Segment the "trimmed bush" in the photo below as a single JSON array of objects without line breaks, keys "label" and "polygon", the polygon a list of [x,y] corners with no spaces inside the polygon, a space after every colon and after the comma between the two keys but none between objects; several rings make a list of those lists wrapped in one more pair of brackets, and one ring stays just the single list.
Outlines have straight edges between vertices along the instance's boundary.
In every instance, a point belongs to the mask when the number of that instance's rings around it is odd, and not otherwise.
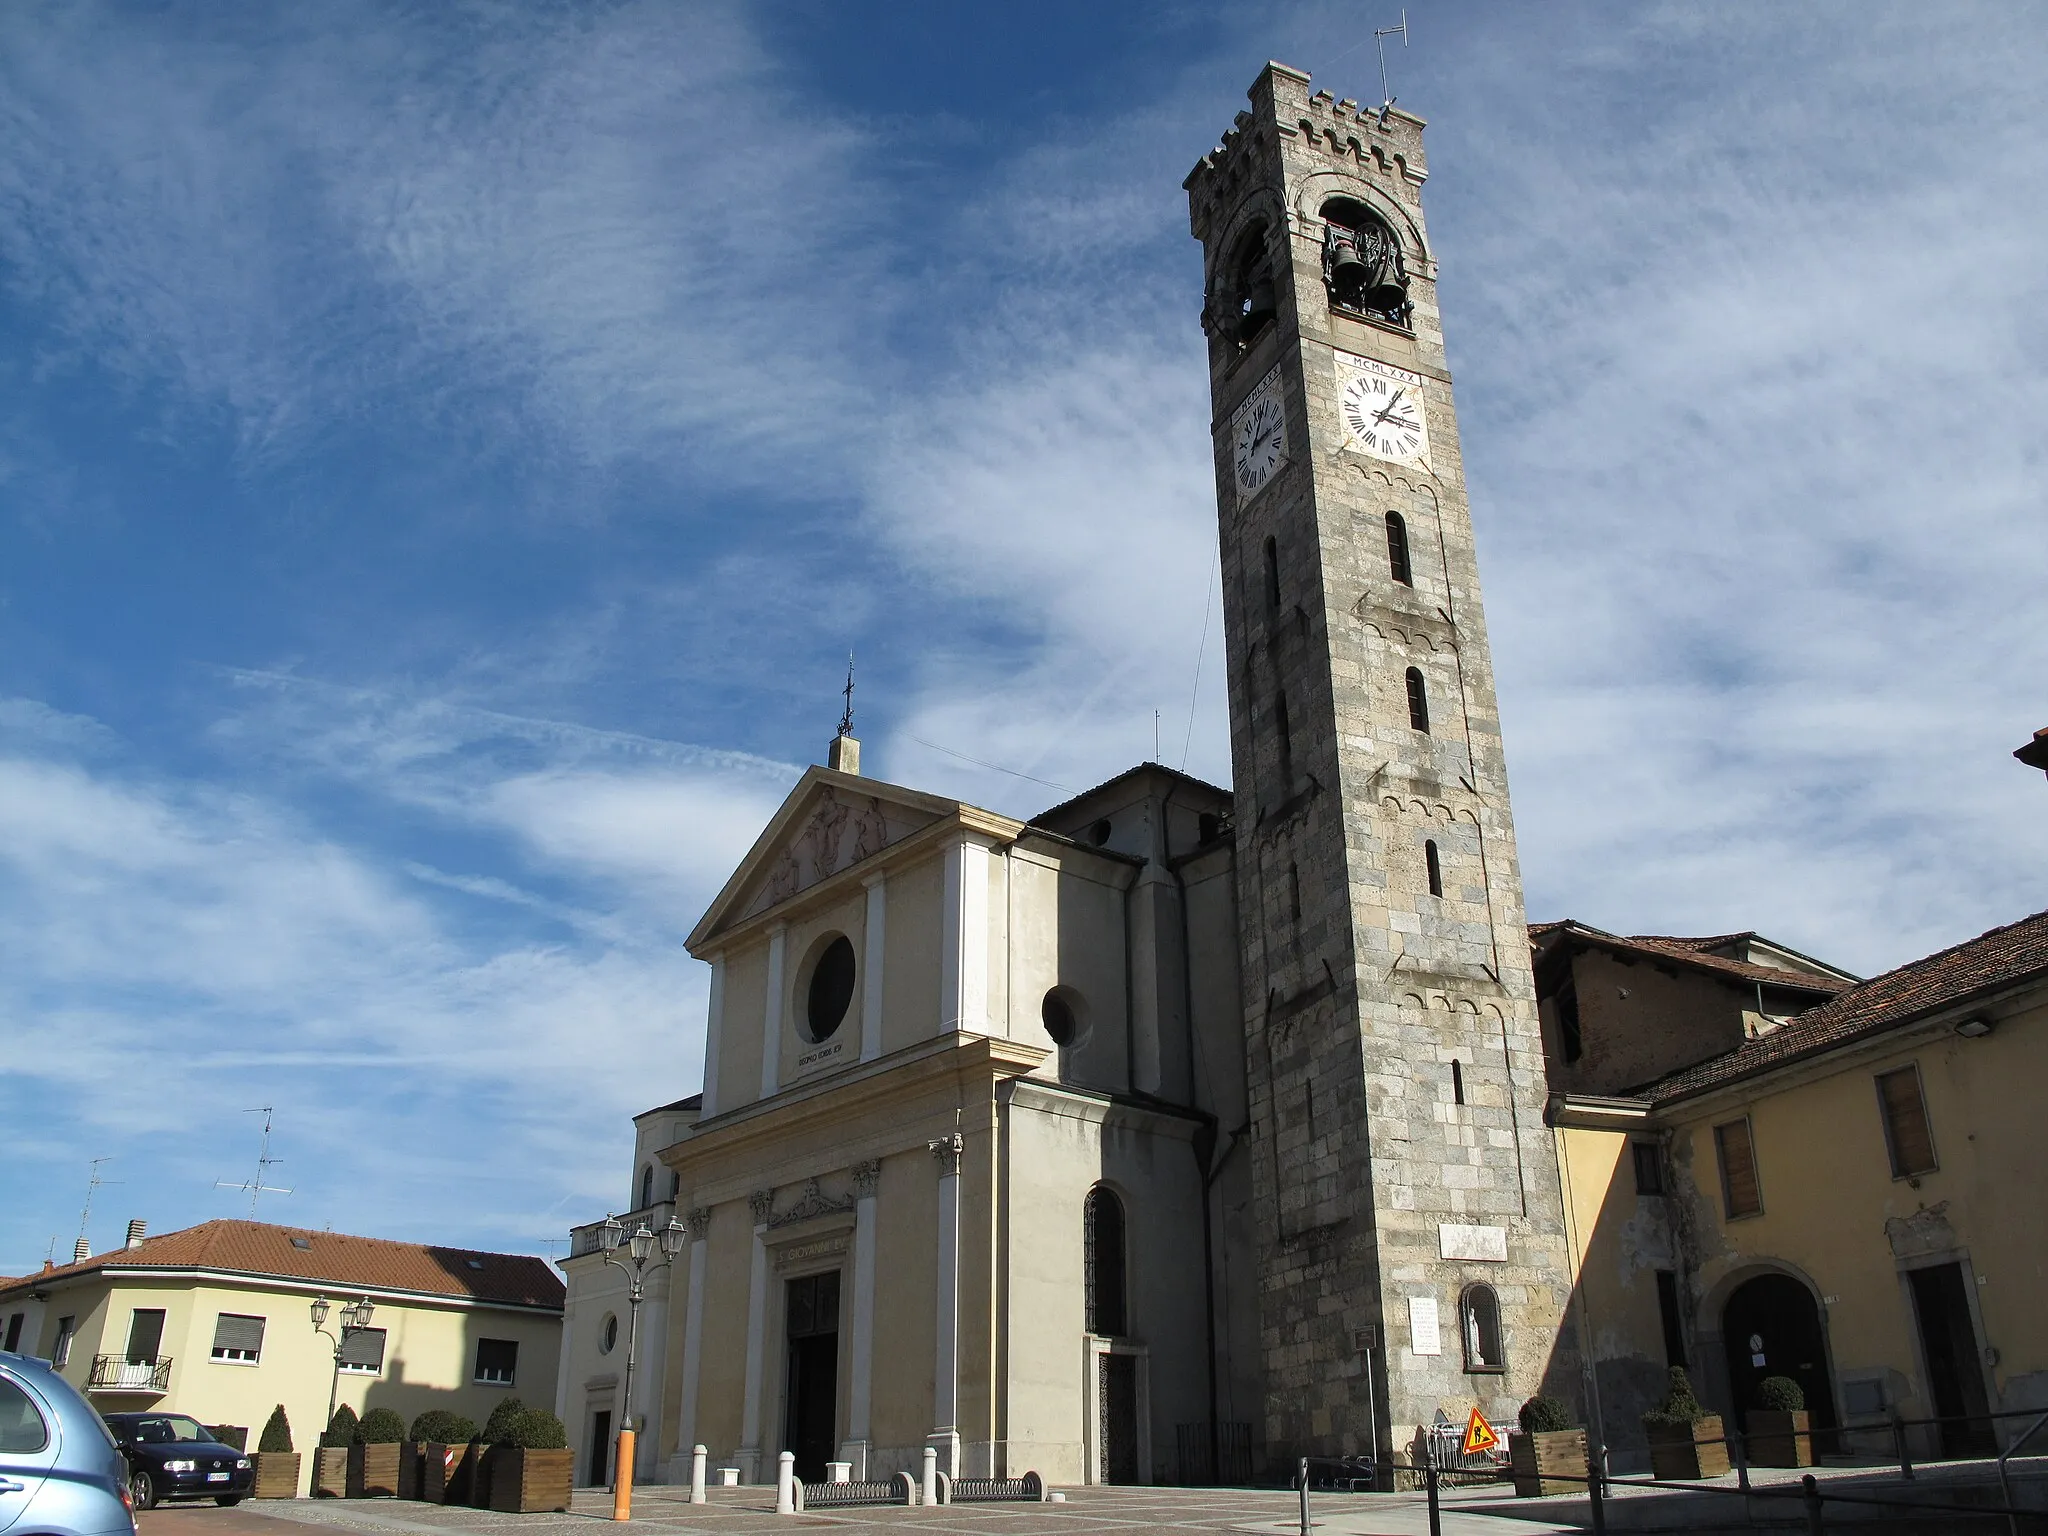
[{"label": "trimmed bush", "polygon": [[284,1406],[280,1403],[275,1408],[262,1429],[258,1445],[258,1453],[289,1453],[294,1449],[290,1427]]},{"label": "trimmed bush", "polygon": [[477,1430],[474,1421],[463,1415],[444,1409],[429,1409],[416,1416],[406,1437],[412,1441],[448,1445],[462,1445],[476,1437]]},{"label": "trimmed bush", "polygon": [[1697,1400],[1684,1367],[1672,1366],[1669,1371],[1667,1392],[1660,1406],[1642,1415],[1645,1425],[1683,1426],[1688,1428],[1707,1416],[1706,1410]]},{"label": "trimmed bush", "polygon": [[1518,1417],[1521,1428],[1530,1434],[1567,1431],[1577,1427],[1569,1408],[1562,1400],[1538,1394],[1522,1404]]},{"label": "trimmed bush", "polygon": [[359,1426],[357,1416],[351,1407],[345,1403],[337,1408],[326,1430],[320,1437],[320,1447],[328,1449],[345,1449],[356,1441]]},{"label": "trimmed bush", "polygon": [[1796,1380],[1780,1375],[1764,1378],[1758,1385],[1756,1406],[1767,1411],[1793,1413],[1804,1411],[1806,1406],[1803,1390]]},{"label": "trimmed bush", "polygon": [[504,1438],[493,1443],[515,1446],[530,1450],[561,1450],[567,1447],[565,1426],[551,1411],[539,1408],[525,1409],[513,1419]]},{"label": "trimmed bush", "polygon": [[360,1421],[356,1441],[363,1444],[395,1444],[404,1441],[406,1428],[404,1419],[393,1409],[380,1406],[368,1409]]},{"label": "trimmed bush", "polygon": [[496,1405],[488,1417],[480,1436],[489,1445],[517,1443],[510,1438],[519,1419],[528,1410],[518,1396],[507,1396]]}]

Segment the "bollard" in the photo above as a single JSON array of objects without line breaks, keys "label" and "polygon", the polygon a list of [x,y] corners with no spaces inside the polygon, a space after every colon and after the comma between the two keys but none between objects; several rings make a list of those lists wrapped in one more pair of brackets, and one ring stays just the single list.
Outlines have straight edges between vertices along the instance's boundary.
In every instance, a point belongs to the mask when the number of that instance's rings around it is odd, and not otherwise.
[{"label": "bollard", "polygon": [[776,1479],[776,1513],[786,1515],[795,1513],[794,1494],[794,1453],[786,1450],[778,1455]]},{"label": "bollard", "polygon": [[1299,1536],[1310,1536],[1311,1530],[1309,1479],[1309,1459],[1304,1457],[1299,1460]]},{"label": "bollard", "polygon": [[1429,1536],[1441,1536],[1441,1519],[1439,1489],[1439,1469],[1432,1459],[1425,1468],[1428,1521]]},{"label": "bollard", "polygon": [[1590,1523],[1594,1536],[1605,1536],[1604,1491],[1604,1448],[1596,1435],[1588,1435],[1587,1465]]},{"label": "bollard", "polygon": [[923,1448],[921,1499],[926,1506],[935,1506],[938,1502],[937,1477],[937,1454],[936,1449],[928,1445]]},{"label": "bollard", "polygon": [[1802,1501],[1804,1506],[1807,1531],[1813,1536],[1820,1536],[1823,1531],[1823,1506],[1816,1479],[1811,1473],[1802,1477]]},{"label": "bollard", "polygon": [[1740,1431],[1731,1431],[1728,1437],[1729,1446],[1734,1455],[1739,1487],[1746,1497],[1751,1491],[1751,1487],[1746,1450],[1746,1435]]},{"label": "bollard", "polygon": [[706,1475],[708,1451],[706,1446],[699,1444],[693,1447],[690,1502],[694,1504],[706,1504]]},{"label": "bollard", "polygon": [[614,1494],[613,1521],[623,1522],[630,1520],[635,1451],[635,1432],[630,1428],[623,1428],[618,1432],[614,1478]]},{"label": "bollard", "polygon": [[1904,1423],[1897,1411],[1893,1410],[1891,1420],[1895,1447],[1900,1463],[1902,1480],[1914,1480],[1915,1476],[1908,1448]]}]

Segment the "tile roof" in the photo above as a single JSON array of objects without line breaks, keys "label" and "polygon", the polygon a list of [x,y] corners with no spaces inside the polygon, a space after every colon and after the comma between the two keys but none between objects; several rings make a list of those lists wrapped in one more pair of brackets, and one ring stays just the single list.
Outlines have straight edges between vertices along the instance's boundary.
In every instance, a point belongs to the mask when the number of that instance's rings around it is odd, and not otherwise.
[{"label": "tile roof", "polygon": [[241,1274],[330,1284],[340,1290],[359,1286],[557,1309],[564,1306],[565,1285],[546,1261],[536,1256],[491,1253],[300,1229],[244,1220],[223,1219],[145,1239],[135,1248],[116,1248],[79,1263],[65,1265],[11,1282],[15,1289],[94,1272],[139,1268],[208,1269]]},{"label": "tile roof", "polygon": [[1852,986],[1829,1001],[1798,1014],[1777,1029],[1716,1058],[1690,1066],[1635,1091],[1655,1103],[1666,1103],[1912,1022],[1932,1012],[2028,977],[2048,977],[2048,910]]},{"label": "tile roof", "polygon": [[1569,920],[1531,927],[1532,938],[1547,938],[1567,928],[1577,937],[1613,951],[1673,962],[1718,975],[1724,979],[1827,996],[1837,994],[1852,983],[1826,976],[1759,965],[1705,952],[1703,946],[1725,942],[1727,937],[1710,939],[1652,936],[1621,937]]}]

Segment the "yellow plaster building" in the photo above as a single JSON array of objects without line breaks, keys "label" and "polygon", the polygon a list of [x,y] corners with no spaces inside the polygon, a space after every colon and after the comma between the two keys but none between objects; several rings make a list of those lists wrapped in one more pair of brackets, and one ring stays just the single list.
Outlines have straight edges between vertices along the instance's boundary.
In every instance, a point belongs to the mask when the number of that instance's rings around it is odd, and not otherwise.
[{"label": "yellow plaster building", "polygon": [[[383,1405],[409,1419],[429,1407],[449,1408],[482,1422],[496,1402],[513,1392],[529,1403],[548,1404],[555,1395],[564,1286],[540,1258],[434,1247],[222,1219],[150,1239],[135,1222],[125,1247],[0,1285],[0,1345],[49,1359],[104,1412],[157,1409],[188,1414],[202,1423],[242,1428],[251,1449],[275,1405],[284,1404],[299,1451],[311,1451],[325,1422],[331,1388],[358,1413]],[[368,1298],[374,1308],[370,1327],[349,1334],[337,1366],[334,1316],[316,1333],[310,1305],[322,1295],[336,1305]],[[311,1479],[312,1457],[302,1459],[301,1479]]]},{"label": "yellow plaster building", "polygon": [[[2048,1273],[2048,1232],[2038,1218],[2048,1171],[2038,1120],[2048,1069],[2048,914],[2040,914],[1851,987],[1783,1020],[1752,1011],[1740,1042],[1668,1071],[1629,1093],[1561,1092],[1550,1102],[1577,1256],[1573,1320],[1595,1365],[1586,1382],[1587,1408],[1623,1461],[1643,1451],[1638,1415],[1661,1393],[1668,1364],[1686,1364],[1705,1403],[1740,1423],[1765,1375],[1799,1380],[1817,1430],[1843,1426],[1842,1449],[1889,1450],[1888,1416],[1948,1421],[1909,1430],[1919,1456],[1996,1449],[2017,1429],[1979,1414],[2048,1410],[2048,1333],[2037,1302]],[[1588,940],[1566,961],[1567,924],[1536,931],[1545,1021],[1562,1077],[1568,1031],[1581,1032],[1579,1061],[1603,1047],[1635,1060],[1698,1038],[1712,981],[1694,981],[1692,1004],[1634,1024],[1634,1035],[1664,1032],[1662,1044],[1595,1039],[1627,1031],[1611,1011],[1618,992],[1676,986],[1686,966],[1655,946],[1619,966],[1617,944]],[[1597,1024],[1588,993],[1609,1013]]]}]

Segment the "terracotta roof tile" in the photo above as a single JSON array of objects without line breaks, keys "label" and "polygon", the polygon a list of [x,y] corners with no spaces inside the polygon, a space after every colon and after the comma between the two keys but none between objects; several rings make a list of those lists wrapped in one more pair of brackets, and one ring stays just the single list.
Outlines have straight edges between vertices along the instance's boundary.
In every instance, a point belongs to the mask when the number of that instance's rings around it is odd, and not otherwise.
[{"label": "terracotta roof tile", "polygon": [[1714,973],[1726,979],[1822,995],[1839,993],[1852,984],[1835,978],[1753,964],[1705,952],[1700,947],[1720,940],[1647,936],[1621,937],[1568,920],[1530,927],[1532,935],[1544,938],[1569,928],[1576,937],[1617,952],[1651,957]]},{"label": "terracotta roof tile", "polygon": [[1666,1103],[1899,1026],[2004,985],[2034,976],[2048,976],[2048,912],[2041,912],[1850,987],[1832,1000],[1796,1015],[1779,1028],[1721,1056],[1694,1065],[1634,1091],[1656,1103]]},{"label": "terracotta roof tile", "polygon": [[78,1264],[66,1265],[12,1282],[17,1287],[95,1272],[139,1268],[193,1268],[330,1284],[339,1290],[357,1286],[468,1298],[482,1301],[558,1309],[564,1306],[565,1285],[545,1260],[534,1256],[502,1254],[408,1243],[223,1218],[144,1240],[138,1247],[113,1249]]}]

